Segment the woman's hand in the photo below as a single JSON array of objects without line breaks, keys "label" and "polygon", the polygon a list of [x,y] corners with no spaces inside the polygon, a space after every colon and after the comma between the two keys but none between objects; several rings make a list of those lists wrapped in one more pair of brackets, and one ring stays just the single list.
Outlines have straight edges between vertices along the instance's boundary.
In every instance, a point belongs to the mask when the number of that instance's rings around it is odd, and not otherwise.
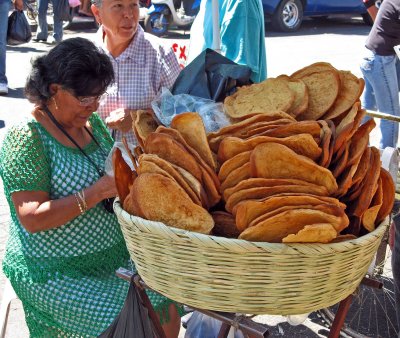
[{"label": "woman's hand", "polygon": [[[86,189],[88,190],[87,195],[90,194],[92,189],[96,191],[93,193],[101,196],[100,202],[103,199],[115,197],[117,196],[117,191],[114,177],[106,175],[102,177],[94,184],[94,185]],[[94,200],[95,204],[99,203]]]},{"label": "woman's hand", "polygon": [[119,108],[119,109],[112,111],[109,116],[104,120],[106,124],[109,128],[118,130],[124,133],[128,132],[128,131],[132,130],[132,119],[130,113],[131,110],[122,108]]},{"label": "woman's hand", "polygon": [[[79,198],[74,194],[55,200],[51,200],[48,192],[40,191],[19,191],[11,194],[12,200],[18,217],[21,223],[27,231],[32,233],[57,228],[69,222],[81,214],[82,203],[78,203]],[[87,208],[90,209],[105,199],[117,196],[117,192],[114,178],[106,174],[92,185],[80,191],[81,196],[84,196]]]}]

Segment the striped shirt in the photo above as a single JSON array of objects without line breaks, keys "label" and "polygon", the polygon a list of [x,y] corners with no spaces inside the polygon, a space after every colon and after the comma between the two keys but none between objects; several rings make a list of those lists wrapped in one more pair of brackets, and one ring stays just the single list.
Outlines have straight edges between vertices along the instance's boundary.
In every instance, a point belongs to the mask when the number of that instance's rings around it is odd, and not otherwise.
[{"label": "striped shirt", "polygon": [[[153,35],[144,32],[139,25],[137,31],[131,43],[123,53],[115,58],[108,52],[103,40],[103,32],[100,27],[97,39],[98,44],[103,48],[111,60],[115,74],[115,83],[110,86],[107,90],[108,96],[99,106],[98,111],[103,120],[108,116],[110,112],[119,108],[130,109],[134,110],[151,108],[151,103],[163,87],[171,88],[180,72],[180,68],[174,52],[171,48],[165,48],[159,38]],[[137,144],[136,140],[132,131],[125,134],[129,143]],[[122,132],[116,131],[115,140],[120,140],[122,136]]]}]

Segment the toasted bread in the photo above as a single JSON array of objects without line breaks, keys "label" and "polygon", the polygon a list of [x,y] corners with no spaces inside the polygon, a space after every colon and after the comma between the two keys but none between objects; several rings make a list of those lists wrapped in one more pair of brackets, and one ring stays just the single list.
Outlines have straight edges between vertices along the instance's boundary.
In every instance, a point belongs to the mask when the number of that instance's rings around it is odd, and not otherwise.
[{"label": "toasted bread", "polygon": [[306,75],[327,70],[337,70],[330,63],[324,62],[318,62],[311,64],[298,70],[291,75],[290,76],[291,79],[300,79]]},{"label": "toasted bread", "polygon": [[227,114],[232,118],[238,118],[260,112],[269,112],[282,111],[286,112],[291,106],[294,100],[295,96],[284,79],[274,78],[268,78],[268,79],[260,83],[240,88],[236,93],[226,98],[224,102],[224,107]]},{"label": "toasted bread", "polygon": [[250,156],[251,172],[253,177],[274,178],[291,178],[304,180],[311,183],[325,187],[330,194],[334,193],[338,187],[336,180],[329,170],[318,165],[313,161],[306,157],[298,154],[286,146],[285,145],[271,142],[257,145]]},{"label": "toasted bread", "polygon": [[339,93],[333,105],[321,119],[332,119],[342,114],[351,108],[354,103],[359,99],[363,91],[365,83],[363,79],[359,79],[349,71],[339,71],[340,79],[341,83]]},{"label": "toasted bread", "polygon": [[141,148],[144,149],[144,144],[147,137],[150,133],[155,131],[158,126],[158,122],[156,120],[150,112],[145,110],[139,110],[135,111],[131,111],[131,113],[133,124],[133,131]]},{"label": "toasted bread", "polygon": [[339,93],[340,85],[340,77],[338,71],[334,70],[327,70],[325,71],[317,72],[305,75],[300,79],[307,85],[309,96],[309,102],[307,110],[296,117],[297,120],[317,120],[327,112],[333,105]]},{"label": "toasted bread", "polygon": [[195,178],[202,182],[202,174],[198,164],[191,154],[188,153],[185,147],[168,135],[159,133],[150,133],[145,142],[145,153],[155,154],[169,162],[177,165],[185,169],[191,173]]},{"label": "toasted bread", "polygon": [[215,224],[210,214],[203,208],[192,201],[178,184],[174,180],[159,174],[146,173],[138,176],[132,186],[132,194],[136,201],[145,218],[149,220],[162,222],[169,226],[202,233],[209,234]]},{"label": "toasted bread", "polygon": [[[181,172],[176,169],[172,164],[158,156],[153,154],[144,154],[139,157],[139,164],[138,173],[141,174],[148,172],[153,173],[161,173],[166,172],[165,176],[171,178],[177,182],[184,190],[192,200],[195,204],[202,205],[200,193],[199,191],[195,190],[187,183],[186,179],[182,176]],[[157,167],[163,171],[164,172],[160,172]]]},{"label": "toasted bread", "polygon": [[258,136],[244,140],[233,137],[227,137],[221,142],[218,153],[218,160],[222,163],[240,153],[254,149],[258,144],[270,142],[280,143],[285,145],[299,154],[306,156],[314,161],[319,158],[322,152],[312,135],[308,134],[298,134],[282,138],[265,136]]},{"label": "toasted bread", "polygon": [[174,117],[171,122],[171,127],[178,130],[189,146],[196,150],[205,162],[215,171],[217,167],[213,157],[209,146],[205,129],[202,119],[198,113],[187,112],[179,114]]}]

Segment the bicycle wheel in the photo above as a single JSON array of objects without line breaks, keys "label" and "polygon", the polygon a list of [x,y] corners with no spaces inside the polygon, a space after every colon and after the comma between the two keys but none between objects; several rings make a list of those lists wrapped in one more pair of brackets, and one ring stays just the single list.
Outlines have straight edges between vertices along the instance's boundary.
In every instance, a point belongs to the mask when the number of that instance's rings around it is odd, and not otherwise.
[{"label": "bicycle wheel", "polygon": [[36,0],[27,0],[25,1],[24,2],[24,6],[26,10],[26,14],[29,20],[33,21],[33,22],[37,23],[37,14],[38,16]]},{"label": "bicycle wheel", "polygon": [[[366,276],[379,281],[383,284],[382,290],[361,284],[356,291],[351,305],[341,331],[349,336],[357,338],[373,337],[388,338],[397,337],[398,333],[396,318],[396,311],[394,295],[394,288],[391,264],[391,251],[387,243],[387,236],[385,236],[378,250],[376,258],[376,263],[372,271]],[[338,303],[334,306],[318,311],[330,326],[332,323],[338,308]]]}]

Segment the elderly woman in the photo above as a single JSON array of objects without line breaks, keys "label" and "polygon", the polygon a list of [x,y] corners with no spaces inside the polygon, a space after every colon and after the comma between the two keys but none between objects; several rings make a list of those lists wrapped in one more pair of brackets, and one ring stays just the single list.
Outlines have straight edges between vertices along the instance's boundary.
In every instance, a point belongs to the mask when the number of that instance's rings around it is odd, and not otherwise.
[{"label": "elderly woman", "polygon": [[[123,305],[129,285],[115,275],[115,270],[122,266],[129,267],[129,255],[115,215],[110,210],[106,199],[117,196],[114,179],[103,174],[105,159],[112,146],[113,141],[100,117],[95,113],[103,94],[114,78],[114,72],[108,57],[90,41],[80,38],[74,38],[63,41],[48,53],[35,59],[25,87],[26,96],[35,106],[30,117],[10,128],[6,136],[0,152],[0,172],[11,214],[10,234],[3,263],[3,269],[23,304],[31,337],[96,337],[108,327],[119,313]],[[151,298],[158,313],[170,313],[170,323],[163,325],[168,337],[176,337],[180,322],[175,305],[165,298],[151,294]]]},{"label": "elderly woman", "polygon": [[98,33],[97,41],[106,52],[112,62],[115,73],[116,81],[112,88],[107,89],[108,95],[106,99],[99,107],[98,112],[108,126],[116,131],[115,137],[118,141],[125,132],[129,141],[134,142],[134,136],[131,130],[132,126],[131,112],[140,109],[151,109],[151,103],[163,87],[171,88],[180,71],[179,65],[171,48],[164,48],[157,37],[145,33],[138,23],[139,19],[139,0],[92,0],[92,11],[101,26]]}]

